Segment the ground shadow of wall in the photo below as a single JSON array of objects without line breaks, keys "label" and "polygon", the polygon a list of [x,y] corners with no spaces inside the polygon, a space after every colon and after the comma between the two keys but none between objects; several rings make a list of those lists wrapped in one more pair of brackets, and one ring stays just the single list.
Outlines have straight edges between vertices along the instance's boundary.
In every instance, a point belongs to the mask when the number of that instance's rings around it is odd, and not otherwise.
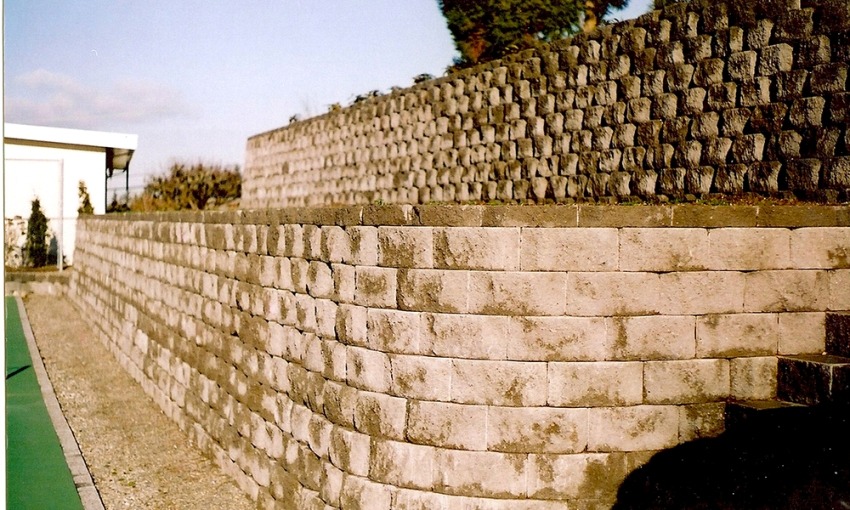
[{"label": "ground shadow of wall", "polygon": [[695,440],[658,453],[647,464],[630,474],[619,488],[615,510],[646,509],[850,509],[850,409],[821,407],[784,417],[752,420],[738,426],[716,438]]}]

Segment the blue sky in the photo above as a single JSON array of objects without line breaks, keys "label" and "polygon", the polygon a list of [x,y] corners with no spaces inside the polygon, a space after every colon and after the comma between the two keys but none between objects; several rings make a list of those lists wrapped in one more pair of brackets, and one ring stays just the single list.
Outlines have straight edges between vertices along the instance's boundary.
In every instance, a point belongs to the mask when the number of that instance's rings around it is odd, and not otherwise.
[{"label": "blue sky", "polygon": [[[441,75],[456,53],[436,0],[245,0],[241,1],[159,0],[4,0],[5,25],[4,114],[7,122],[133,133],[139,135],[139,146],[131,165],[131,185],[141,185],[147,175],[164,172],[171,160],[202,161],[242,165],[247,137],[284,125],[294,113],[304,117],[324,113],[331,103],[347,104],[358,94],[375,89],[385,91],[394,86],[409,86],[419,73]],[[650,0],[631,0],[629,8],[613,17],[625,20],[648,11]]]}]

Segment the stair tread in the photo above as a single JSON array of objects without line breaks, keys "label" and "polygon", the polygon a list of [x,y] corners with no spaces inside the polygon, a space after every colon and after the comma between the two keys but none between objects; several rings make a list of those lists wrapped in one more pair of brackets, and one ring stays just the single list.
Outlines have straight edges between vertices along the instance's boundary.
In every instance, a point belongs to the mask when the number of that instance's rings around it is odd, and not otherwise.
[{"label": "stair tread", "polygon": [[832,354],[800,354],[796,355],[788,355],[780,356],[779,359],[782,360],[802,361],[812,363],[835,365],[850,365],[850,357],[846,357]]}]

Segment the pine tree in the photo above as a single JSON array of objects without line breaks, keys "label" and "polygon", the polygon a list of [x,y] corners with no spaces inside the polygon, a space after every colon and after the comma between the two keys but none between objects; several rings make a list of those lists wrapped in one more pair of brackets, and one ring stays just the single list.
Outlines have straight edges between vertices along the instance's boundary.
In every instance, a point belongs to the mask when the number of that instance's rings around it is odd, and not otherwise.
[{"label": "pine tree", "polygon": [[78,194],[80,202],[80,205],[77,212],[81,215],[84,214],[93,214],[94,210],[85,182],[81,180],[78,186]]},{"label": "pine tree", "polygon": [[32,267],[42,267],[47,264],[48,254],[47,234],[48,232],[48,221],[41,207],[39,199],[35,198],[32,202],[32,207],[30,216],[28,220],[26,239],[24,246],[24,255],[26,264]]}]

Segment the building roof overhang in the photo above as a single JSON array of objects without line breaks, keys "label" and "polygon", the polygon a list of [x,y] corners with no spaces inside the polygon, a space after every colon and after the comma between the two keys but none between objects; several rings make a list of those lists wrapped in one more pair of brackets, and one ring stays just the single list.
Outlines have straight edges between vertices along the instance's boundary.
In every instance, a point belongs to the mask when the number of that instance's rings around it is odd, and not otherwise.
[{"label": "building roof overhang", "polygon": [[126,170],[138,143],[138,136],[130,134],[50,127],[8,123],[4,123],[4,137],[6,141],[21,140],[33,143],[43,142],[52,144],[84,146],[99,148],[104,148],[111,158],[107,163],[108,170]]}]

